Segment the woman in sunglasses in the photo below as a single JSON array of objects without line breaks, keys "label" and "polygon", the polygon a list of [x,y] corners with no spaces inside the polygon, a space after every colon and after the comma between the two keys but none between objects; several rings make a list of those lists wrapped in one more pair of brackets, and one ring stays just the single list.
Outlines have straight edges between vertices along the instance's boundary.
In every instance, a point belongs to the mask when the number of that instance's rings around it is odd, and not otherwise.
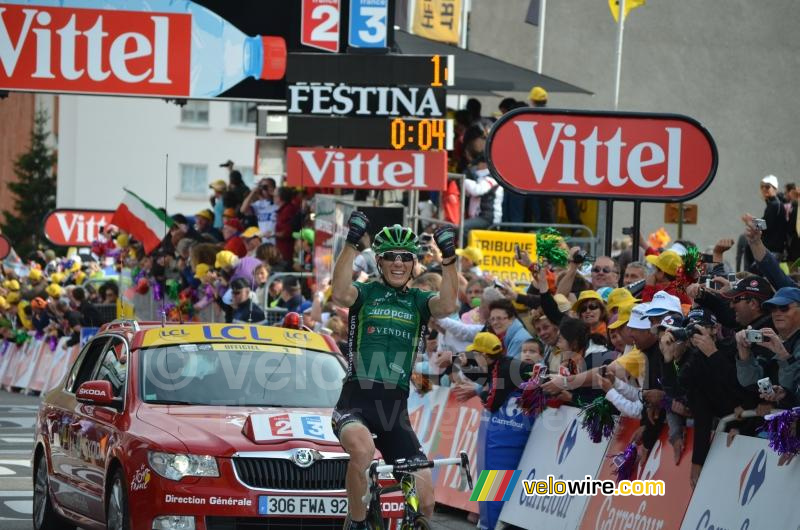
[{"label": "woman in sunglasses", "polygon": [[[348,370],[339,400],[332,414],[333,429],[350,458],[346,478],[352,529],[365,528],[366,508],[361,500],[367,486],[365,471],[372,462],[376,446],[387,463],[402,459],[425,458],[417,437],[411,428],[407,410],[410,378],[416,355],[424,350],[427,324],[431,317],[443,318],[457,311],[458,279],[456,269],[455,230],[448,226],[435,231],[434,239],[442,254],[442,282],[439,291],[424,291],[409,286],[417,260],[418,238],[411,229],[396,225],[383,228],[376,233],[372,244],[381,280],[368,283],[352,282],[352,264],[358,253],[357,247],[367,230],[368,219],[362,212],[354,212],[349,218],[347,243],[335,263],[332,285],[332,299],[338,306],[349,307]],[[416,473],[422,512],[430,518],[433,512],[434,498],[430,469]]]},{"label": "woman in sunglasses", "polygon": [[[607,318],[607,313],[604,301],[598,292],[593,290],[585,290],[580,293],[577,302],[573,305],[573,309],[578,318],[584,322],[589,326],[592,339],[596,342],[605,343],[607,332],[606,322]],[[597,336],[602,337],[600,340]]]}]

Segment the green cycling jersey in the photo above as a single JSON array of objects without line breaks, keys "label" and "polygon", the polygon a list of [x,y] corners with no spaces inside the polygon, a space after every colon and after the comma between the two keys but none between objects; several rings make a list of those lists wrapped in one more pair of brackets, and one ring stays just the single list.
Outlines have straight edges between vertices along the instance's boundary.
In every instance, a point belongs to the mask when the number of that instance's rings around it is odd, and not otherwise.
[{"label": "green cycling jersey", "polygon": [[381,383],[386,387],[396,387],[407,392],[416,355],[424,350],[425,343],[423,339],[427,331],[427,324],[431,316],[428,303],[436,294],[413,288],[395,289],[379,281],[367,283],[353,282],[359,294],[349,313],[348,332],[348,371],[347,380],[372,381]]}]

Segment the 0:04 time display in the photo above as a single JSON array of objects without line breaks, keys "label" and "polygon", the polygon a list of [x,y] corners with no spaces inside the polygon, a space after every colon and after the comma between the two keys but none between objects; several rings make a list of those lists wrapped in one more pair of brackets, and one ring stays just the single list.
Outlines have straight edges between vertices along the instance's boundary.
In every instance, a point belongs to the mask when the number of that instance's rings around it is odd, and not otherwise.
[{"label": "0:04 time display", "polygon": [[407,147],[415,148],[425,151],[431,149],[441,150],[445,149],[446,141],[446,132],[445,119],[436,119],[406,120],[398,118],[391,121],[391,144],[394,149],[403,149]]}]

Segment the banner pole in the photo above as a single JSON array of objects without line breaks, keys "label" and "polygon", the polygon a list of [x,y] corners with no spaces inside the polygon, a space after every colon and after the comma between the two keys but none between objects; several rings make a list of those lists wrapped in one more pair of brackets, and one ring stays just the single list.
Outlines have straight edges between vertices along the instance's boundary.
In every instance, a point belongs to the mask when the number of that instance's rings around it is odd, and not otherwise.
[{"label": "banner pole", "polygon": [[606,201],[605,224],[604,254],[610,257],[612,248],[613,216],[613,200],[610,199]]},{"label": "banner pole", "polygon": [[632,236],[633,240],[632,249],[632,261],[638,261],[640,250],[638,236],[641,230],[640,224],[641,206],[641,202],[637,200],[633,200],[633,232]]},{"label": "banner pole", "polygon": [[546,6],[547,0],[541,0],[540,6],[539,21],[539,38],[538,49],[537,72],[541,74],[543,67],[543,54],[544,44],[545,26],[545,22]]},{"label": "banner pole", "polygon": [[622,55],[625,12],[625,8],[626,0],[619,0],[618,5],[619,9],[619,13],[618,17],[619,21],[618,26],[618,33],[616,59],[616,70],[614,94],[614,110],[618,110],[620,88]]}]

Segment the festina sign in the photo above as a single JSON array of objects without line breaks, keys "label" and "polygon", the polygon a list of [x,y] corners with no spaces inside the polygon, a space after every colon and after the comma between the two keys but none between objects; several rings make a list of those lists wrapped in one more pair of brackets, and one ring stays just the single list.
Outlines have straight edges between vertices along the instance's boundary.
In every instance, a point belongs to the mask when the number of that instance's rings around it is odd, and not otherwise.
[{"label": "festina sign", "polygon": [[373,117],[404,116],[423,117],[444,117],[446,110],[446,93],[444,88],[396,86],[351,86],[344,84],[298,84],[288,85],[288,113],[293,114],[337,115]]},{"label": "festina sign", "polygon": [[667,202],[685,201],[701,193],[711,182],[716,172],[718,161],[716,146],[709,132],[693,119],[679,115],[569,111],[545,109],[520,109],[505,114],[492,128],[487,141],[486,152],[491,171],[508,186],[522,193],[579,196],[595,198]]},{"label": "festina sign", "polygon": [[95,210],[58,209],[49,213],[45,219],[44,226],[44,235],[53,245],[66,246],[90,246],[98,237],[103,227],[110,222],[115,211]]},{"label": "festina sign", "polygon": [[417,151],[374,149],[296,148],[290,147],[287,151],[287,185],[294,186],[360,189],[445,190],[447,172],[446,151]]}]

